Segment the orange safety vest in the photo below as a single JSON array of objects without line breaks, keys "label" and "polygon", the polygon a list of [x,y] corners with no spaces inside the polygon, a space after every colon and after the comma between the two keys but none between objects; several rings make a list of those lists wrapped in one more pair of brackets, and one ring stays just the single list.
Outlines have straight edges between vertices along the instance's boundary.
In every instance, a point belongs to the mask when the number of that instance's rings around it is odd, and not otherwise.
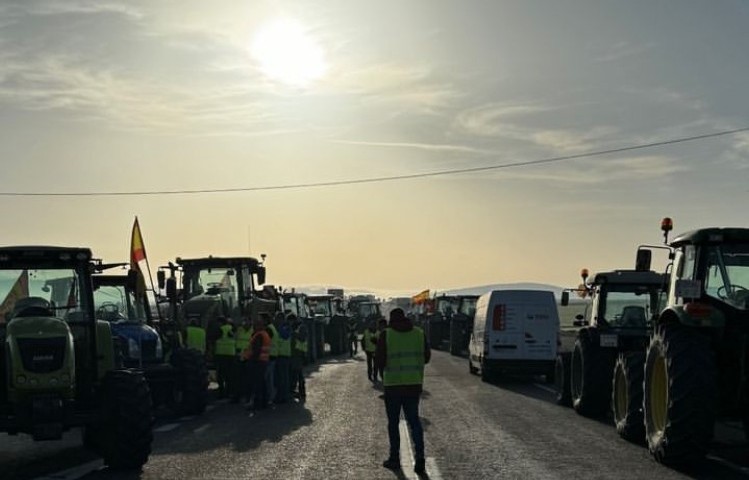
[{"label": "orange safety vest", "polygon": [[262,337],[262,344],[261,351],[259,357],[259,361],[264,362],[268,362],[270,358],[271,339],[268,333],[264,329],[258,331],[254,333],[250,340],[248,347],[244,351],[242,357],[246,360],[252,357],[253,353],[252,350],[252,346],[255,340],[258,335]]}]

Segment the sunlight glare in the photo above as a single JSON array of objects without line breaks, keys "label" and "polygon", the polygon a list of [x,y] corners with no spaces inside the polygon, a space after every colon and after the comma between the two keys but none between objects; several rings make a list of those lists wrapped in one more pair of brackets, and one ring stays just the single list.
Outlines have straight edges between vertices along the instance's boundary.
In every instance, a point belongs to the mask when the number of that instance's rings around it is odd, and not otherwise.
[{"label": "sunlight glare", "polygon": [[264,27],[255,36],[251,49],[251,55],[259,63],[261,71],[270,78],[292,86],[302,87],[323,76],[327,69],[323,50],[314,39],[309,36],[301,24],[292,20],[279,20]]}]

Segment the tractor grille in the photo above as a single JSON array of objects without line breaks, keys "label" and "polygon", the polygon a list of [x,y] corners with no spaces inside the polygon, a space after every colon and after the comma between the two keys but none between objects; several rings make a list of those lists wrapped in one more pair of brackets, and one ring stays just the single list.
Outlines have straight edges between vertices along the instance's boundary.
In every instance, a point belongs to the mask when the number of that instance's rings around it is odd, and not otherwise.
[{"label": "tractor grille", "polygon": [[22,338],[16,339],[19,349],[24,369],[29,372],[34,373],[49,373],[58,370],[63,367],[66,343],[66,337],[58,337],[54,338]]},{"label": "tractor grille", "polygon": [[146,361],[155,359],[156,355],[156,340],[143,340],[141,344],[141,350],[142,360]]}]

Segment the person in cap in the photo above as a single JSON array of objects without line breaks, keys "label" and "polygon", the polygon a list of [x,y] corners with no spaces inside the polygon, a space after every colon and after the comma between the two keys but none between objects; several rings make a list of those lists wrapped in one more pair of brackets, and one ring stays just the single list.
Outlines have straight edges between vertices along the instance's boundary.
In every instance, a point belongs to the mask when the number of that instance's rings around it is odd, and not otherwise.
[{"label": "person in cap", "polygon": [[413,325],[400,307],[390,311],[389,326],[383,331],[378,340],[375,358],[376,365],[383,371],[384,398],[388,423],[388,433],[390,450],[388,459],[383,463],[384,467],[395,470],[400,469],[400,449],[399,418],[402,411],[411,433],[413,443],[415,460],[414,471],[419,475],[426,474],[423,429],[419,416],[419,403],[423,388],[424,366],[430,359],[430,349],[425,335],[422,329]]}]

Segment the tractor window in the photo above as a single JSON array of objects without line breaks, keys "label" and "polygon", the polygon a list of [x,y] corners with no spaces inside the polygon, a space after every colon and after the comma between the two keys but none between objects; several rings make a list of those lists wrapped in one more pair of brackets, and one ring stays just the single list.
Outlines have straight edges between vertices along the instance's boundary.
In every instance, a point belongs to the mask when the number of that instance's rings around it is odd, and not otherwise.
[{"label": "tractor window", "polygon": [[324,300],[317,301],[312,301],[313,312],[317,315],[330,316],[332,312],[331,312],[329,307],[330,305],[328,301]]},{"label": "tractor window", "polygon": [[475,314],[476,308],[477,299],[463,299],[462,303],[459,310],[460,313],[468,316],[472,316]]},{"label": "tractor window", "polygon": [[26,269],[22,270],[0,270],[0,323],[5,323],[14,317],[26,315],[41,316],[55,316],[65,318],[73,312],[78,312],[83,310],[80,296],[79,277],[75,269]]},{"label": "tractor window", "polygon": [[704,281],[705,293],[710,296],[718,299],[742,310],[749,310],[749,245],[724,245],[711,247],[708,252],[705,277]]},{"label": "tractor window", "polygon": [[95,315],[97,319],[113,322],[131,322],[138,323],[145,322],[146,318],[146,313],[142,302],[137,302],[132,292],[127,292],[125,286],[111,286],[105,285],[98,288],[94,293],[94,299]]},{"label": "tractor window", "polygon": [[611,326],[625,328],[645,328],[648,322],[652,317],[654,310],[658,308],[658,302],[659,296],[657,291],[653,290],[647,290],[643,292],[623,291],[609,291],[606,296],[603,317]]},{"label": "tractor window", "polygon": [[195,271],[185,272],[183,278],[186,299],[202,294],[207,295],[220,295],[226,303],[230,311],[238,304],[238,298],[237,277],[235,269],[225,268],[206,268]]}]

